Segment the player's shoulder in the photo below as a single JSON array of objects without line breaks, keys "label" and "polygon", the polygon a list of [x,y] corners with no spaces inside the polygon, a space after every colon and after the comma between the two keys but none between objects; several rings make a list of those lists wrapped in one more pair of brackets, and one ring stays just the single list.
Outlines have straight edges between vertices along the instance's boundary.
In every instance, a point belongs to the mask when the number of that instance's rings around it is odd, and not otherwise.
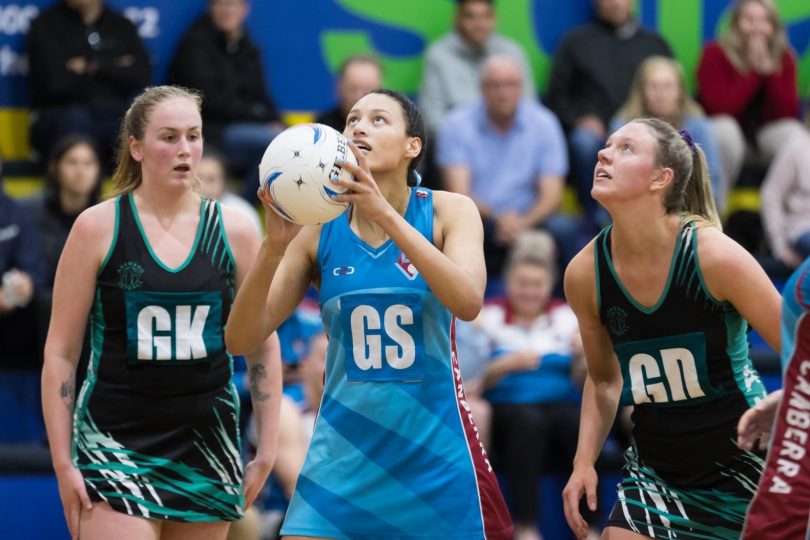
[{"label": "player's shoulder", "polygon": [[473,212],[475,216],[479,214],[477,207],[472,199],[465,195],[447,191],[437,190],[433,191],[434,209],[437,214],[446,215],[457,215],[461,213]]},{"label": "player's shoulder", "polygon": [[[454,192],[442,190],[431,190],[434,200],[434,204],[449,205],[467,204],[467,202],[475,204],[468,196]],[[423,188],[416,188],[417,190]]]},{"label": "player's shoulder", "polygon": [[90,235],[90,238],[97,236],[99,231],[108,229],[112,231],[115,227],[118,217],[117,213],[118,197],[114,197],[103,201],[88,208],[81,212],[74,223],[73,229],[78,233]]},{"label": "player's shoulder", "polygon": [[566,268],[564,276],[564,290],[568,304],[577,312],[584,306],[589,306],[595,313],[596,309],[596,282],[597,276],[595,264],[595,254],[596,238],[594,238],[576,254]]},{"label": "player's shoulder", "polygon": [[259,238],[254,224],[245,213],[242,209],[219,203],[215,201],[210,201],[210,204],[216,204],[222,217],[223,222],[225,229],[225,233],[229,239],[250,238]]}]

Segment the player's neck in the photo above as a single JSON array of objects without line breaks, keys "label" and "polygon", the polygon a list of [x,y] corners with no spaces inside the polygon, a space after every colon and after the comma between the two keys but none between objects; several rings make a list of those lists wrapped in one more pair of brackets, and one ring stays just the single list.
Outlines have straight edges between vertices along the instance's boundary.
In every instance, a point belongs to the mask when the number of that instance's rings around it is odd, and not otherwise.
[{"label": "player's neck", "polygon": [[198,211],[199,207],[199,197],[195,192],[188,190],[178,194],[167,194],[166,190],[162,190],[154,186],[142,183],[133,193],[137,207],[141,213],[147,212],[153,215],[159,219],[173,217],[188,211]]},{"label": "player's neck", "polygon": [[656,217],[632,215],[628,213],[626,217],[614,221],[613,228],[611,232],[611,249],[614,259],[618,257],[624,260],[642,261],[647,260],[659,260],[662,256],[668,258],[671,253],[674,235],[674,231],[678,226],[678,217],[669,215]]}]

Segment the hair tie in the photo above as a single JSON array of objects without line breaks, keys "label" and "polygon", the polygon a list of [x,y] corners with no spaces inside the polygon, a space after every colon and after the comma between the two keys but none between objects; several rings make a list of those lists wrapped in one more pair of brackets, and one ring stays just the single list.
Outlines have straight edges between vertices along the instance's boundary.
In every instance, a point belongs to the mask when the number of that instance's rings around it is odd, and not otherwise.
[{"label": "hair tie", "polygon": [[684,129],[680,129],[682,130],[678,130],[678,133],[687,144],[691,152],[695,153],[695,144],[689,132]]}]

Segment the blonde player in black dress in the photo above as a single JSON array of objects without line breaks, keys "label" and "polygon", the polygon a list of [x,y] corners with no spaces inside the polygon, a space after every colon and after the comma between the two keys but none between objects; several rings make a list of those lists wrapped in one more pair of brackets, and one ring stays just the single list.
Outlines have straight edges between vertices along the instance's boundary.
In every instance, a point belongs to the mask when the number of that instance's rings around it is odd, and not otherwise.
[{"label": "blonde player in black dress", "polygon": [[751,362],[746,334],[748,322],[778,351],[780,343],[779,325],[780,297],[763,270],[749,253],[721,232],[711,193],[704,155],[687,134],[658,119],[639,119],[615,131],[597,157],[592,196],[610,212],[614,224],[606,228],[576,256],[565,273],[565,293],[579,321],[588,368],[588,378],[585,385],[578,447],[572,475],[563,493],[567,523],[581,539],[588,531],[577,506],[583,494],[594,508],[597,479],[594,464],[620,403],[633,406],[634,442],[625,455],[626,462],[616,504],[602,538],[611,540],[664,539],[738,539],[746,511],[762,470],[762,457],[737,446],[735,429],[740,416],[766,393]]},{"label": "blonde player in black dress", "polygon": [[[277,339],[273,335],[248,357],[253,403],[260,433],[256,457],[243,471],[238,430],[239,402],[231,381],[232,361],[224,346],[224,328],[235,294],[259,248],[258,234],[243,216],[197,194],[196,169],[202,154],[201,97],[179,87],[149,87],[134,100],[122,123],[118,165],[114,177],[118,195],[81,213],[69,236],[56,273],[51,324],[46,345],[42,387],[45,418],[60,495],[71,536],[87,540],[225,539],[230,521],[240,519],[264,483],[274,460],[281,381]],[[92,354],[86,379],[74,402],[75,371],[89,314]]]}]

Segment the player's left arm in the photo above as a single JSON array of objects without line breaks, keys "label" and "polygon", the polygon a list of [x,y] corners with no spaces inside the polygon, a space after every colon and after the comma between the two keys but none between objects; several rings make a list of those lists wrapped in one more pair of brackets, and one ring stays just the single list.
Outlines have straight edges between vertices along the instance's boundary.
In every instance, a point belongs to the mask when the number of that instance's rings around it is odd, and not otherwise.
[{"label": "player's left arm", "polygon": [[[253,352],[246,355],[250,391],[254,417],[258,434],[258,441],[255,458],[246,466],[244,478],[245,508],[249,508],[264,484],[276,458],[282,381],[281,372],[280,345],[275,331]],[[227,236],[236,264],[236,277],[237,289],[242,283],[257,255],[260,243],[259,237],[250,221],[236,210],[221,206]]]},{"label": "player's left arm", "polygon": [[781,297],[768,276],[753,256],[733,240],[717,229],[710,227],[702,227],[698,232],[698,255],[700,268],[709,291],[716,299],[730,302],[736,309],[778,354],[781,349],[780,321],[781,317]]}]

